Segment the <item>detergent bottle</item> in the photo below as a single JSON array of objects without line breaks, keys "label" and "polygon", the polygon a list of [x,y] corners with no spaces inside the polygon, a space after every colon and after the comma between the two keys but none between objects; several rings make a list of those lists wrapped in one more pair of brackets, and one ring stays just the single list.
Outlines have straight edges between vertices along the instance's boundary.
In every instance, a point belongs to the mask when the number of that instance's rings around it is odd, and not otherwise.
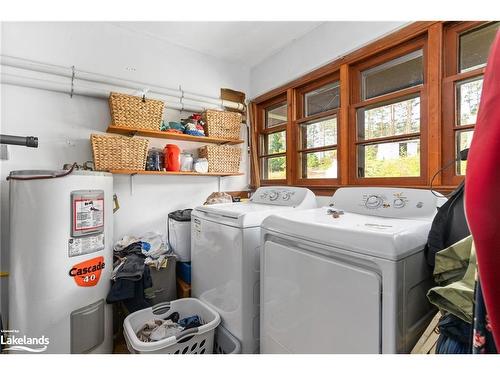
[{"label": "detergent bottle", "polygon": [[172,171],[176,172],[180,170],[180,149],[177,145],[173,144],[167,144],[164,149],[164,162],[166,166],[166,170],[168,171]]}]

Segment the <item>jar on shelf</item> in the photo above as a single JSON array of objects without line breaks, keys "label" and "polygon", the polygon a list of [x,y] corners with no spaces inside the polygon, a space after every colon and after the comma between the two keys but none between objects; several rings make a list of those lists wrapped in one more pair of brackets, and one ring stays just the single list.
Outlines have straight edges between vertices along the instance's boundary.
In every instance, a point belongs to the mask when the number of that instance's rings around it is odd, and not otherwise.
[{"label": "jar on shelf", "polygon": [[164,168],[164,157],[163,152],[161,149],[153,148],[148,151],[146,166],[146,170],[153,171],[162,171]]},{"label": "jar on shelf", "polygon": [[193,170],[193,157],[191,153],[186,152],[182,152],[180,156],[180,171],[185,172],[189,172]]},{"label": "jar on shelf", "polygon": [[208,160],[205,158],[199,158],[194,161],[194,171],[198,173],[207,173],[208,171]]}]

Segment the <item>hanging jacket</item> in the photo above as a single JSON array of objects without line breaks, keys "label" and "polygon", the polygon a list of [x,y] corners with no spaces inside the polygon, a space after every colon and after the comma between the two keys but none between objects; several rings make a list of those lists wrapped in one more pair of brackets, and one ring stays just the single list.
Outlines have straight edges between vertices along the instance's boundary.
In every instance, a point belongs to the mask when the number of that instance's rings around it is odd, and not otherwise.
[{"label": "hanging jacket", "polygon": [[490,320],[493,336],[496,343],[500,343],[500,208],[500,200],[497,195],[500,190],[500,80],[500,33],[498,33],[492,45],[484,77],[482,93],[474,134],[469,153],[466,175],[465,205],[467,218],[476,248],[480,281],[486,307]]},{"label": "hanging jacket", "polygon": [[[465,272],[463,272],[464,268],[460,269],[463,275],[459,280],[449,283],[449,279],[445,286],[438,286],[430,289],[427,295],[429,301],[440,309],[452,314],[467,323],[471,325],[473,318],[474,290],[475,286],[476,262],[476,258],[472,238],[469,237],[461,241],[449,248],[437,253],[436,258],[436,269],[441,270],[447,269],[447,267],[451,270],[456,270],[458,265],[454,262],[450,262],[450,254],[460,253],[462,258],[469,252],[470,256]],[[452,273],[454,277],[456,273]]]},{"label": "hanging jacket", "polygon": [[427,261],[430,266],[434,268],[436,253],[448,247],[470,235],[465,215],[464,206],[464,183],[462,182],[450,196],[446,203],[441,206],[432,222],[431,229],[428,236],[428,241],[425,252]]}]

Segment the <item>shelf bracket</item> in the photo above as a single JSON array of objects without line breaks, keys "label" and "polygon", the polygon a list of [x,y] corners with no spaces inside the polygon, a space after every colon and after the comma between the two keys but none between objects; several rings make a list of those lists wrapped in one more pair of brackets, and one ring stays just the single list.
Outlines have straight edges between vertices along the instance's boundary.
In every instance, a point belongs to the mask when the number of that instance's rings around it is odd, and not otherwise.
[{"label": "shelf bracket", "polygon": [[75,73],[75,68],[74,64],[71,68],[72,70],[71,81],[70,98],[73,98],[74,93],[74,89]]},{"label": "shelf bracket", "polygon": [[133,196],[134,192],[134,175],[135,177],[136,173],[131,173],[129,177],[129,183],[130,191],[130,195]]}]

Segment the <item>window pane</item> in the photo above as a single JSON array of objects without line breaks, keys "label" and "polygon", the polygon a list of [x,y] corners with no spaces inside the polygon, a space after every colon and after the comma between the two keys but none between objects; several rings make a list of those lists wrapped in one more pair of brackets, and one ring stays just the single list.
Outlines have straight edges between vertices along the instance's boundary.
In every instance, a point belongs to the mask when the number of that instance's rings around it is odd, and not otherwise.
[{"label": "window pane", "polygon": [[339,107],[339,103],[340,91],[339,82],[336,82],[329,84],[310,92],[305,94],[304,98],[305,106],[305,117],[309,116],[330,110],[334,109]]},{"label": "window pane", "polygon": [[271,107],[266,109],[266,119],[265,117],[266,128],[277,126],[283,124],[287,122],[287,103],[283,104],[279,104],[278,106]]},{"label": "window pane", "polygon": [[272,180],[273,179],[286,179],[286,156],[281,156],[279,157],[272,157],[263,159],[263,163],[264,179]]},{"label": "window pane", "polygon": [[364,100],[418,85],[423,83],[423,54],[422,49],[390,61],[362,72],[362,96]]},{"label": "window pane", "polygon": [[402,101],[375,107],[362,108],[357,110],[358,132],[358,140],[366,140],[397,135],[401,135],[420,132],[420,97],[414,97]]},{"label": "window pane", "polygon": [[[470,147],[473,136],[473,130],[469,130],[467,131],[460,131],[456,133],[456,141],[457,155],[459,155],[459,152],[465,149]],[[461,161],[461,160],[457,162],[457,175],[465,175],[466,169],[467,161]]]},{"label": "window pane", "polygon": [[328,146],[337,144],[337,117],[333,117],[328,119],[315,121],[301,124],[300,126],[301,130],[302,141],[302,149],[320,147]]},{"label": "window pane", "polygon": [[457,84],[457,93],[458,121],[458,125],[464,125],[475,124],[479,107],[480,99],[482,90],[483,78],[481,77],[478,79],[476,78],[472,80],[463,81]]},{"label": "window pane", "polygon": [[337,150],[330,150],[326,151],[317,152],[309,153],[302,153],[302,177],[311,179],[324,178],[337,178],[337,173],[338,169],[337,162]]},{"label": "window pane", "polygon": [[267,149],[267,154],[272,154],[285,152],[286,150],[286,131],[280,131],[282,132],[273,133],[266,136],[267,138],[267,146],[266,151]]},{"label": "window pane", "polygon": [[480,68],[486,65],[487,60],[490,48],[500,24],[500,22],[496,22],[494,23],[490,23],[477,29],[472,30],[461,35],[459,39],[459,60],[460,72],[463,72]]},{"label": "window pane", "polygon": [[376,177],[413,177],[420,176],[420,139],[409,140],[385,143],[365,145],[358,146],[358,176],[371,178]]}]

